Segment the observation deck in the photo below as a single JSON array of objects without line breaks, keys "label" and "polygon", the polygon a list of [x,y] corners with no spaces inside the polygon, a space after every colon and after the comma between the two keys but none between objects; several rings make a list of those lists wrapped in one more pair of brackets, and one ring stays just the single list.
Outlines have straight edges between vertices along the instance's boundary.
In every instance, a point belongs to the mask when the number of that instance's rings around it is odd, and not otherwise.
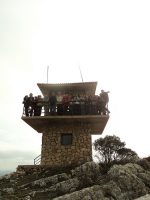
[{"label": "observation deck", "polygon": [[44,110],[45,105],[43,102],[42,113],[40,116],[25,116],[23,113],[22,120],[24,121],[35,130],[39,133],[44,133],[42,132],[47,131],[52,128],[57,128],[61,129],[62,126],[72,127],[77,128],[81,127],[81,126],[86,129],[87,128],[90,130],[91,134],[102,134],[103,131],[106,125],[109,118],[109,113],[101,114],[98,110],[96,106],[96,101],[94,100],[86,100],[83,98],[91,97],[95,98],[98,95],[95,95],[96,88],[97,86],[97,82],[81,82],[77,83],[61,83],[55,84],[37,83],[38,86],[44,98],[46,96],[50,97],[53,93],[56,95],[60,94],[58,93],[65,94],[66,94],[72,97],[78,97],[83,99],[79,100],[70,100],[67,112],[65,113],[61,113],[61,116],[58,112],[58,108],[56,105],[56,112],[53,114],[50,113],[46,114]]},{"label": "observation deck", "polygon": [[64,116],[60,115],[62,116],[40,116],[26,117],[22,117],[23,122],[24,121],[35,130],[39,133],[43,133],[43,131],[50,129],[52,127],[60,127],[63,125],[69,126],[73,126],[76,128],[80,126],[84,127],[91,129],[92,134],[96,135],[97,134],[102,134],[103,131],[106,125],[109,118],[109,115],[70,115]]},{"label": "observation deck", "polygon": [[[43,97],[40,95],[33,97],[32,93],[28,96],[24,96],[24,112],[21,119],[38,132],[42,134],[42,141],[41,156],[37,158],[39,159],[41,165],[47,165],[53,167],[59,167],[73,165],[80,165],[86,162],[92,161],[92,139],[91,135],[102,134],[105,127],[109,118],[109,111],[107,107],[108,101],[102,101],[102,96],[95,95],[96,85],[97,87],[97,82],[83,82],[79,83],[70,83],[48,84],[39,83],[37,84],[42,93]],[[105,92],[106,97],[108,92]],[[104,90],[100,92],[103,94]]]}]

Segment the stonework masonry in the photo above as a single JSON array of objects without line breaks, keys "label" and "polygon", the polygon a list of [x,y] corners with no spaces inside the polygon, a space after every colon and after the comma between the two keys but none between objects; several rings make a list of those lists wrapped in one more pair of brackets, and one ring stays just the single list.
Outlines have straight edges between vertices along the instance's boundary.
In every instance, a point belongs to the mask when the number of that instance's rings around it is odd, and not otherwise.
[{"label": "stonework masonry", "polygon": [[[91,130],[85,126],[78,126],[72,125],[68,126],[61,126],[57,125],[59,126],[53,126],[47,130],[43,131],[42,142],[41,163],[42,165],[57,166],[66,166],[74,164],[81,164],[90,161],[92,161],[92,147],[91,134]],[[62,145],[61,142],[61,135],[64,134],[72,134],[72,144],[70,145]]]}]

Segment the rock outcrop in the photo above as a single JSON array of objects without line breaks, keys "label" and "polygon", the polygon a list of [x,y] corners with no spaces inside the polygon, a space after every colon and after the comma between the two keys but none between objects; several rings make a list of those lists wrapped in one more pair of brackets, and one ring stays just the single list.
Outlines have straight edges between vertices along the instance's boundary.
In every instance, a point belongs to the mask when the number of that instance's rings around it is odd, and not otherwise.
[{"label": "rock outcrop", "polygon": [[[7,200],[69,200],[130,200],[134,199],[141,200],[145,200],[149,197],[150,191],[150,169],[146,168],[145,170],[141,165],[130,163],[123,165],[113,165],[107,173],[108,174],[103,174],[99,165],[93,162],[88,162],[73,169],[53,170],[47,167],[38,166],[24,167],[20,167],[16,172],[0,177],[0,199]],[[141,199],[137,198],[141,197]]]},{"label": "rock outcrop", "polygon": [[136,199],[134,200],[150,200],[150,195],[148,194],[146,195]]}]

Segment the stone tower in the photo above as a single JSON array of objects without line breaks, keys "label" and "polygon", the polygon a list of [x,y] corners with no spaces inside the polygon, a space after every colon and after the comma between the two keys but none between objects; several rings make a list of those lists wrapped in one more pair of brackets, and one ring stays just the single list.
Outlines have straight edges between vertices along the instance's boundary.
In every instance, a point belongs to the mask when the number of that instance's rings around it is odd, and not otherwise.
[{"label": "stone tower", "polygon": [[[42,138],[41,161],[41,165],[46,165],[54,167],[57,166],[78,165],[92,160],[92,146],[91,135],[103,134],[102,133],[109,118],[109,114],[101,115],[96,112],[91,112],[89,113],[85,112],[85,101],[76,102],[80,108],[80,113],[69,113],[71,112],[59,115],[56,111],[55,115],[46,115],[27,117],[23,116],[22,119],[29,125],[39,133],[42,133]],[[57,94],[59,92],[67,94],[70,94],[75,97],[80,96],[95,96],[95,92],[97,84],[97,82],[83,82],[79,83],[71,83],[49,84],[43,84],[39,83],[37,84],[43,95],[43,96],[50,95],[53,93]],[[91,101],[88,106],[92,105]]]}]

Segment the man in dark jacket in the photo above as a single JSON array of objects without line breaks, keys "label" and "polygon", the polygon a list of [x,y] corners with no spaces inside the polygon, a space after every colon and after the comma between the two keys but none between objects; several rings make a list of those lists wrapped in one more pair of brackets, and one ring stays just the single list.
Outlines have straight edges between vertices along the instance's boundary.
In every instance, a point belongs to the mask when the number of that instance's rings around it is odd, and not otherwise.
[{"label": "man in dark jacket", "polygon": [[29,98],[27,94],[23,99],[23,102],[22,103],[24,104],[23,113],[25,112],[25,116],[28,117],[29,115],[28,111],[29,109],[29,103],[28,98]]},{"label": "man in dark jacket", "polygon": [[56,108],[57,100],[54,92],[53,92],[49,99],[50,105],[50,114],[52,115],[56,114]]},{"label": "man in dark jacket", "polygon": [[34,98],[32,93],[30,93],[29,96],[28,100],[29,110],[30,108],[29,113],[31,117],[33,115],[34,105]]}]

